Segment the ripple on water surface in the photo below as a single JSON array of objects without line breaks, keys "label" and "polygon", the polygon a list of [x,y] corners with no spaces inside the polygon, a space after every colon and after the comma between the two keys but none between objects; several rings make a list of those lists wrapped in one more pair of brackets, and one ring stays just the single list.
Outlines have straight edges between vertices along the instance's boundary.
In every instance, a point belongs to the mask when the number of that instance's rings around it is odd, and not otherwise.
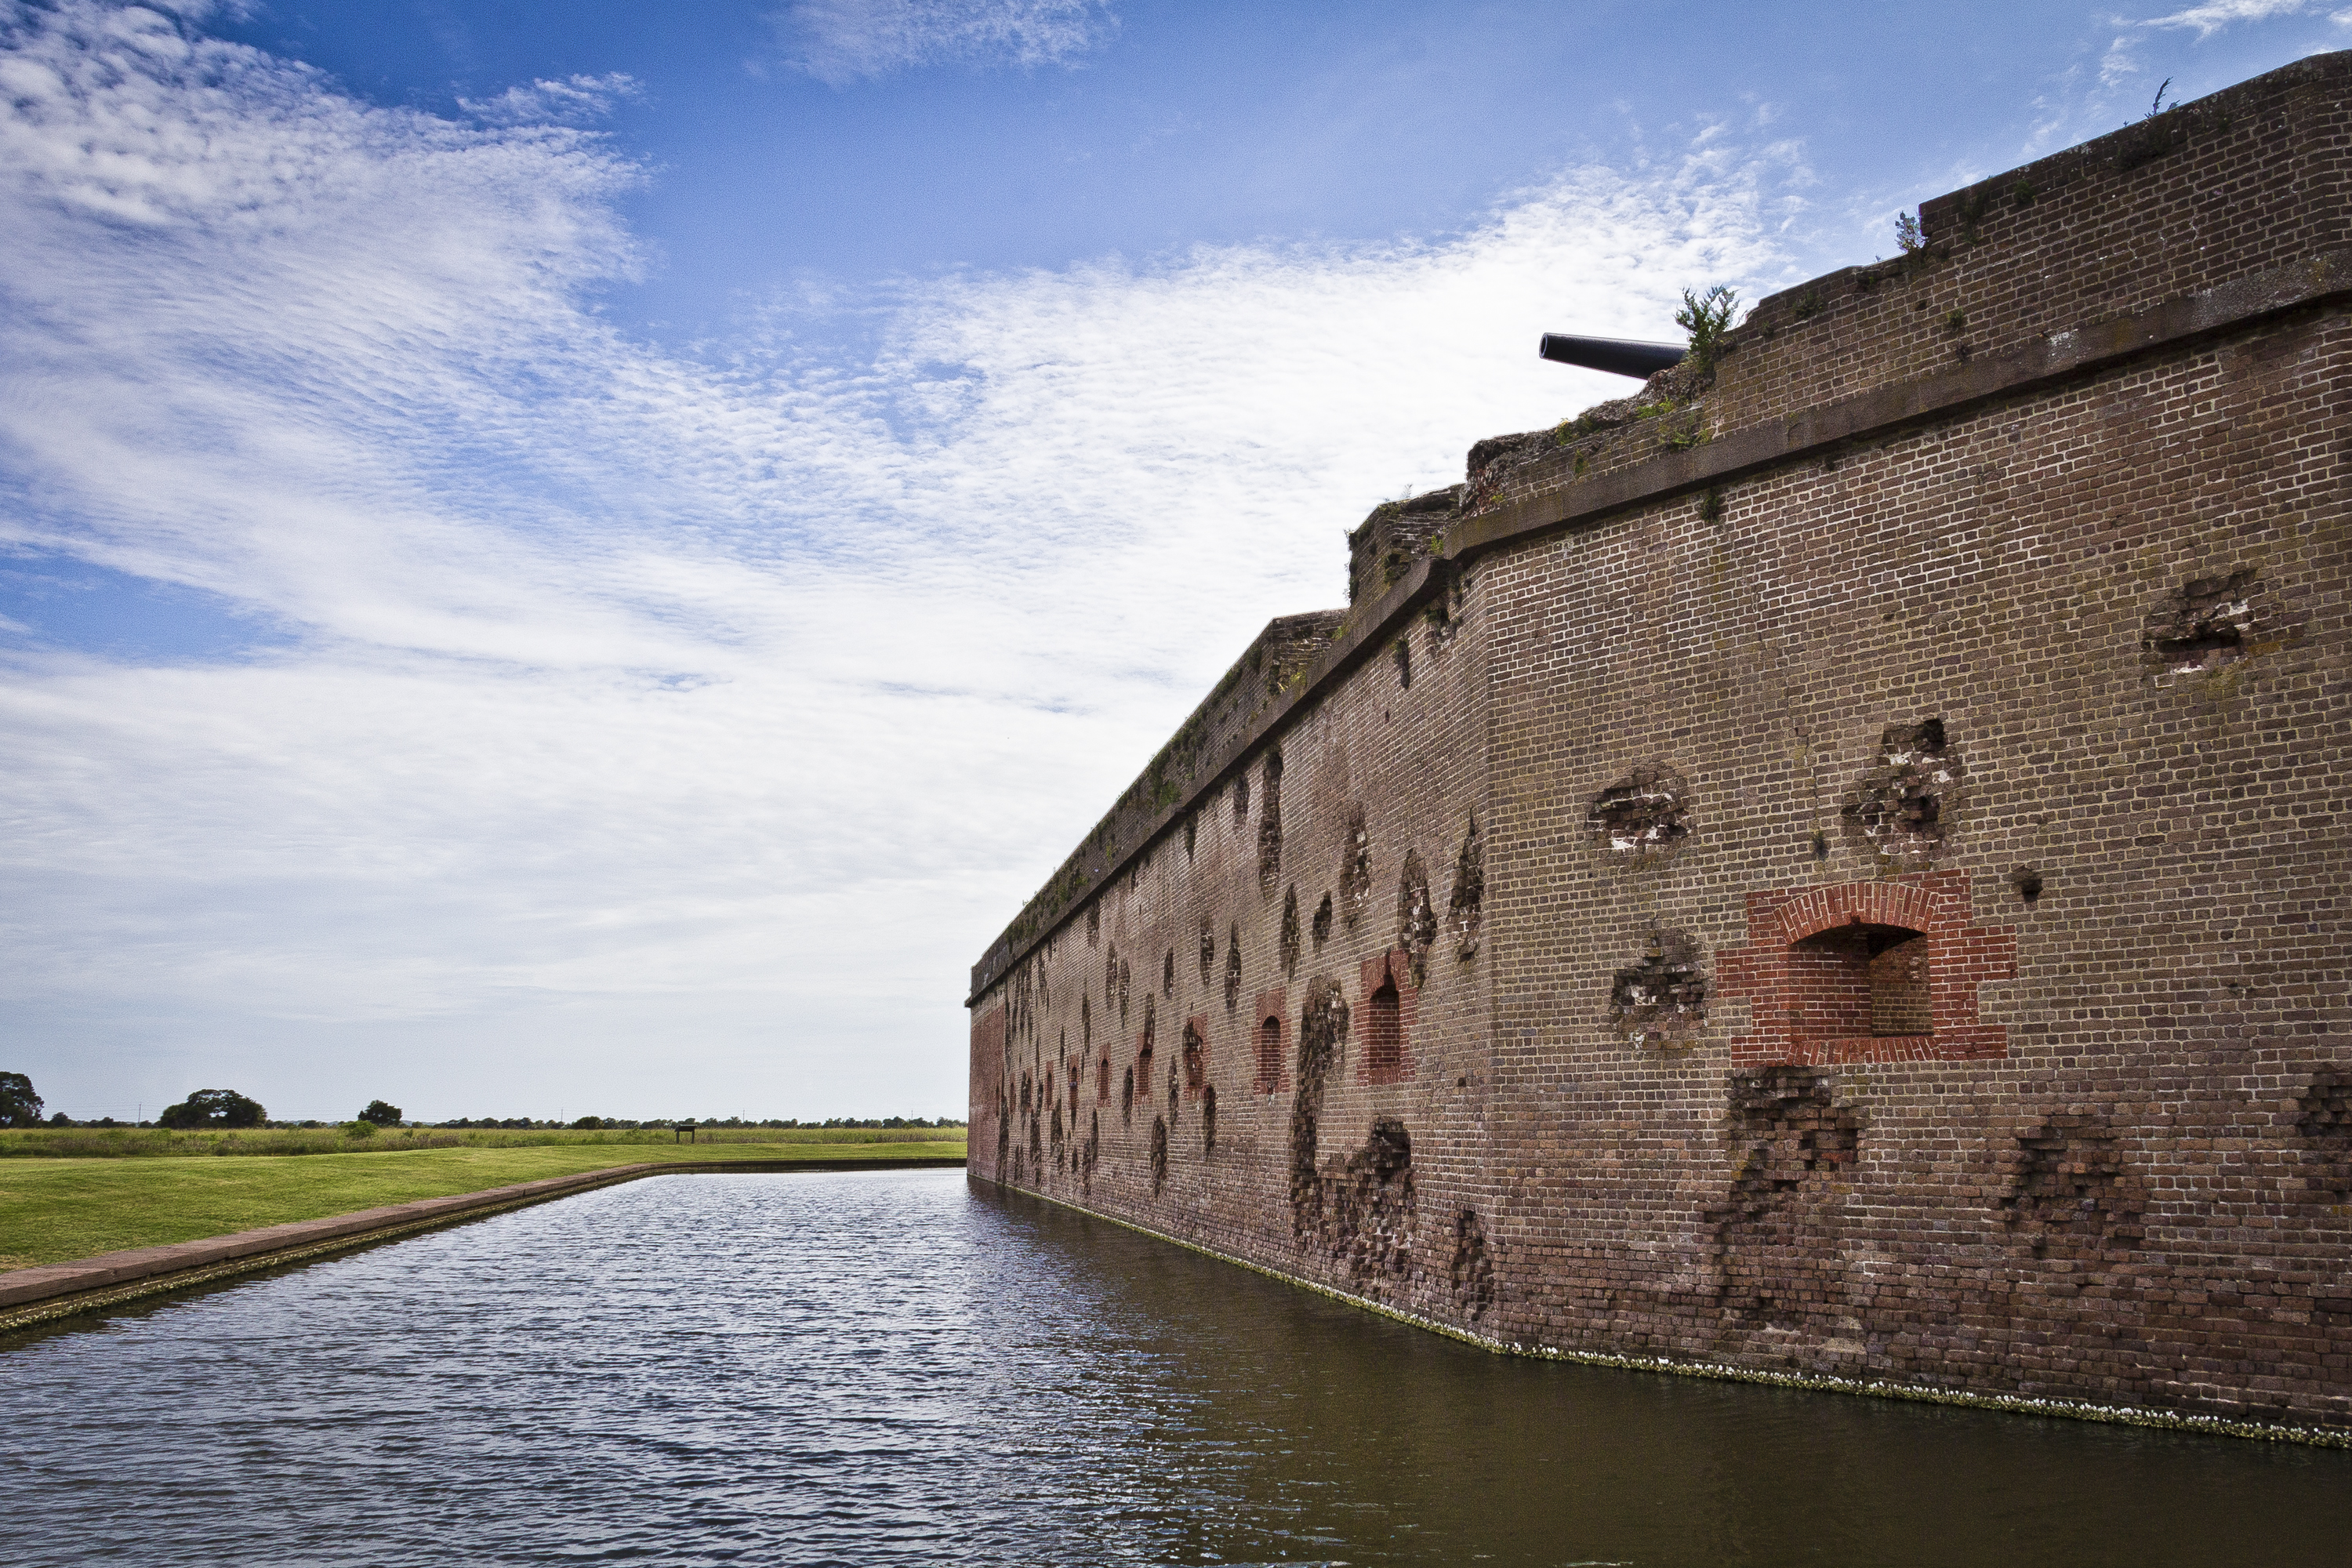
[{"label": "ripple on water surface", "polygon": [[2352,1471],[2345,1453],[1538,1363],[1486,1355],[1062,1209],[968,1187],[961,1172],[661,1176],[5,1342],[7,1502],[0,1551],[11,1563],[394,1563],[634,1560],[698,1563],[2314,1563],[2344,1561],[2339,1511]]}]

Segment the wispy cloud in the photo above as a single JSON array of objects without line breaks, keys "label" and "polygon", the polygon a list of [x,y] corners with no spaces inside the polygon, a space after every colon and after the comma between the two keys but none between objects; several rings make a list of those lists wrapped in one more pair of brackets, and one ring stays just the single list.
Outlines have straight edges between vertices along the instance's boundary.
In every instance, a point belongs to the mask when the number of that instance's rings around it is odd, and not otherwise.
[{"label": "wispy cloud", "polygon": [[478,100],[460,97],[457,101],[462,109],[483,122],[495,125],[558,124],[572,126],[591,123],[607,117],[621,101],[639,96],[639,85],[624,72],[598,76],[578,75],[561,80],[541,79],[525,86],[512,86],[494,97]]},{"label": "wispy cloud", "polygon": [[1108,0],[795,0],[777,16],[782,29],[799,52],[796,63],[820,79],[838,85],[937,62],[1035,67],[1067,63],[1095,48],[1117,28]]},{"label": "wispy cloud", "polygon": [[2109,15],[2104,49],[2092,37],[2084,40],[2086,53],[2098,48],[2095,69],[2081,58],[2054,72],[2047,91],[2033,103],[2032,130],[2018,152],[2029,159],[2111,131],[2155,108],[2151,88],[2162,79],[2166,103],[2184,101],[2225,86],[2246,69],[2242,60],[2224,63],[2219,53],[2200,48],[2229,29],[2268,26],[2296,53],[2333,47],[2330,24],[2352,23],[2352,10],[2325,14],[2326,0],[2210,0],[2152,18]]},{"label": "wispy cloud", "polygon": [[2263,21],[2277,17],[2307,14],[2315,8],[2309,0],[2208,0],[2202,4],[2164,16],[2143,20],[2137,25],[2149,27],[2193,28],[2201,39],[2233,25]]},{"label": "wispy cloud", "polygon": [[[57,650],[19,652],[0,681],[0,815],[12,824],[0,905],[0,995],[68,1104],[173,1092],[251,1049],[245,1086],[288,1110],[334,1110],[362,1089],[432,1113],[602,1102],[724,1110],[952,1109],[961,1103],[959,986],[967,963],[1267,616],[1341,601],[1341,531],[1384,495],[1455,479],[1470,440],[1559,418],[1614,387],[1535,360],[1543,327],[1660,336],[1683,284],[1775,281],[1782,263],[1762,229],[1787,161],[1726,142],[1648,172],[1574,168],[1446,239],[1350,248],[1228,247],[1011,275],[935,278],[821,306],[781,300],[722,358],[697,361],[634,342],[593,308],[596,289],[639,265],[614,203],[641,176],[604,142],[564,125],[464,123],[358,103],[305,68],[184,33],[152,13],[68,3],[10,10],[0,43],[0,227],[12,237],[0,304],[0,545],[205,591],[290,637],[262,655],[163,668]],[[879,353],[823,353],[826,310],[877,317]]]}]

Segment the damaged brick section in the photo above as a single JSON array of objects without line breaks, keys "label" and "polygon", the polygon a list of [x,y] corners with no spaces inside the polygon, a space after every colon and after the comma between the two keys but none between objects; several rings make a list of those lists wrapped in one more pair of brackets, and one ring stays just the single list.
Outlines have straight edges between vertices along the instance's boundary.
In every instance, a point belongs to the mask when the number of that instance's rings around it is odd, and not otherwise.
[{"label": "damaged brick section", "polygon": [[1958,818],[1962,789],[1963,765],[1940,718],[1928,718],[1915,725],[1888,727],[1883,733],[1877,763],[1860,778],[1843,807],[1843,820],[1864,845],[1904,868],[1924,868],[1942,849]]},{"label": "damaged brick section", "polygon": [[1686,785],[1678,773],[1662,763],[1649,763],[1636,767],[1593,797],[1585,815],[1586,826],[1595,845],[1628,865],[1647,865],[1670,856],[1693,831],[1693,817],[1686,800]]},{"label": "damaged brick section", "polygon": [[1279,751],[1270,752],[1264,762],[1261,813],[1257,837],[1259,881],[1262,890],[1270,893],[1279,879],[1283,840],[1281,801],[1283,759]]},{"label": "damaged brick section", "polygon": [[1485,844],[1475,817],[1471,818],[1456,860],[1454,878],[1448,903],[1448,921],[1454,931],[1457,959],[1465,963],[1474,959],[1478,950],[1483,917],[1486,881],[1485,866]]},{"label": "damaged brick section", "polygon": [[1290,1196],[1294,1236],[1303,1252],[1328,1255],[1356,1289],[1382,1295],[1411,1279],[1416,1205],[1410,1135],[1397,1118],[1375,1118],[1365,1142],[1346,1155],[1318,1161],[1319,1121],[1325,1095],[1339,1067],[1351,1021],[1342,985],[1325,975],[1310,982],[1300,1017],[1296,1089],[1290,1125]]},{"label": "damaged brick section", "polygon": [[2307,1190],[2315,1201],[2339,1205],[2352,1194],[2352,1068],[2331,1066],[2315,1071],[2308,1085],[2296,1097],[2295,1135],[2305,1147],[2311,1173],[2306,1178]]},{"label": "damaged brick section", "polygon": [[2054,1113],[2020,1138],[2007,1193],[2000,1201],[2003,1223],[2040,1258],[2057,1257],[2095,1264],[2107,1261],[2141,1240],[2140,1219],[2145,1198],[2138,1184],[2127,1178],[2114,1132],[2103,1117],[2090,1113]]},{"label": "damaged brick section", "polygon": [[1223,986],[1224,1003],[1229,1012],[1236,1008],[1242,987],[1243,970],[1239,928],[1236,921],[1229,931]]},{"label": "damaged brick section", "polygon": [[1495,1297],[1495,1272],[1483,1222],[1475,1209],[1465,1207],[1457,1216],[1454,1231],[1454,1247],[1449,1267],[1449,1279],[1454,1298],[1466,1321],[1475,1323],[1492,1307]]},{"label": "damaged brick section", "polygon": [[1355,1288],[1369,1294],[1383,1294],[1412,1277],[1416,1207],[1411,1139],[1403,1124],[1391,1117],[1375,1120],[1364,1142],[1322,1174],[1325,1224],[1321,1242]]},{"label": "damaged brick section", "polygon": [[1311,981],[1301,1010],[1289,1135],[1290,1202],[1294,1232],[1302,1237],[1321,1227],[1325,1198],[1317,1166],[1320,1118],[1325,1092],[1349,1031],[1349,1011],[1342,986],[1327,975]]},{"label": "damaged brick section", "polygon": [[1857,1115],[1835,1105],[1832,1075],[1804,1067],[1776,1067],[1729,1076],[1726,1125],[1737,1171],[1727,1203],[1711,1212],[1719,1261],[1718,1294],[1723,1307],[1737,1317],[1776,1324],[1804,1319],[1843,1302],[1837,1237],[1863,1131]]},{"label": "damaged brick section", "polygon": [[2189,580],[2172,592],[2147,616],[2142,641],[2143,661],[2152,671],[2182,675],[2209,673],[2293,643],[2300,632],[2255,570],[2248,567],[2225,575]]},{"label": "damaged brick section", "polygon": [[1408,850],[1401,871],[1398,904],[1398,944],[1409,956],[1411,984],[1416,988],[1426,983],[1426,957],[1438,934],[1438,921],[1431,894],[1427,874],[1417,851]]},{"label": "damaged brick section", "polygon": [[1670,928],[1654,928],[1648,934],[1643,958],[1633,965],[1618,969],[1613,976],[1608,1012],[1612,1032],[1631,1043],[1654,1048],[1687,1045],[1703,1027],[1706,1015],[1707,984],[1697,942],[1688,932]]},{"label": "damaged brick section", "polygon": [[1348,928],[1354,929],[1368,907],[1372,879],[1370,841],[1365,809],[1360,803],[1351,808],[1343,842],[1341,863],[1339,875],[1341,912]]}]

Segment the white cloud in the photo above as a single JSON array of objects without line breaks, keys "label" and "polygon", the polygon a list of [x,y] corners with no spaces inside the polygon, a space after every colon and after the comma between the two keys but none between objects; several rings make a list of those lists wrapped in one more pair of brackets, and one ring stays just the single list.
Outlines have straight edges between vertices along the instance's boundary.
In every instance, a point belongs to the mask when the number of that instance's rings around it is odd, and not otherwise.
[{"label": "white cloud", "polygon": [[838,85],[921,65],[947,62],[1033,66],[1066,64],[1099,45],[1117,27],[1108,0],[794,0],[776,19],[803,50],[796,63],[818,79]]},{"label": "white cloud", "polygon": [[535,124],[577,125],[603,119],[622,100],[639,96],[639,85],[625,73],[610,73],[601,76],[576,75],[562,80],[541,79],[526,86],[510,87],[493,98],[479,100],[459,98],[458,103],[468,113],[488,124],[506,126]]},{"label": "white cloud", "polygon": [[2312,8],[2311,0],[2207,0],[2203,3],[2166,16],[2143,20],[2137,25],[2153,27],[2193,28],[2201,39],[2233,25],[2268,20],[2274,17],[2306,14]]},{"label": "white cloud", "polygon": [[2114,39],[2100,61],[2099,80],[2102,87],[2112,89],[2141,69],[2135,52],[2139,41],[2137,35],[2123,34]]},{"label": "white cloud", "polygon": [[245,661],[159,667],[56,654],[1,666],[0,1006],[53,1104],[98,1109],[229,1080],[289,1113],[337,1113],[376,1093],[424,1114],[642,1109],[705,1114],[952,1110],[961,1105],[963,970],[1267,616],[1343,600],[1342,532],[1384,495],[1454,479],[1472,439],[1558,419],[1618,386],[1535,360],[1542,329],[1662,336],[1682,285],[1779,279],[1760,219],[1794,155],[1725,145],[1639,177],[1588,167],[1511,197],[1470,234],[1357,249],[1241,247],[1013,275],[945,278],[848,302],[886,320],[878,355],[825,357],[790,302],[722,363],[668,356],[618,332],[588,301],[637,263],[613,204],[638,175],[595,137],[561,127],[465,125],[348,100],[313,72],[182,33],[156,15],[68,3],[8,13],[0,121],[0,542],[213,592],[298,640]]}]

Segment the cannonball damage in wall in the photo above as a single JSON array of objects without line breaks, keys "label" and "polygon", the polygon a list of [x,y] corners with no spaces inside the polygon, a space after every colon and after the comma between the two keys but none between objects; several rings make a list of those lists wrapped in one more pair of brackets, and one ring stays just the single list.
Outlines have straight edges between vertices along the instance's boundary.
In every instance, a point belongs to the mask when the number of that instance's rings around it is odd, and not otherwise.
[{"label": "cannonball damage in wall", "polygon": [[2177,674],[2210,673],[2294,639],[2280,605],[2251,567],[2224,575],[2189,580],[2168,594],[2147,616],[2142,641],[2143,661],[2156,672]]},{"label": "cannonball damage in wall", "polygon": [[1365,808],[1359,804],[1351,808],[1344,838],[1339,873],[1339,900],[1341,918],[1352,930],[1367,910],[1371,887],[1371,849]]},{"label": "cannonball damage in wall", "polygon": [[1640,865],[1660,860],[1672,854],[1694,829],[1685,782],[1676,772],[1662,763],[1649,763],[1639,765],[1595,795],[1586,812],[1586,826],[1594,844],[1625,864]]},{"label": "cannonball damage in wall", "polygon": [[1453,1292],[1466,1319],[1475,1323],[1493,1305],[1495,1295],[1495,1276],[1483,1222],[1475,1209],[1465,1207],[1457,1215],[1448,1275]]},{"label": "cannonball damage in wall", "polygon": [[1243,968],[1240,947],[1240,935],[1237,923],[1229,931],[1223,981],[1224,1003],[1229,1012],[1236,1008],[1242,986]]},{"label": "cannonball damage in wall", "polygon": [[1313,917],[1310,929],[1315,949],[1319,953],[1328,939],[1334,921],[1334,907],[1332,895],[1327,891],[1323,896]]},{"label": "cannonball damage in wall", "polygon": [[1213,928],[1208,921],[1203,920],[1199,930],[1199,965],[1201,981],[1204,986],[1211,983],[1213,975],[1215,951],[1215,939]]},{"label": "cannonball damage in wall", "polygon": [[1479,947],[1485,887],[1484,842],[1474,816],[1470,821],[1457,858],[1453,885],[1448,902],[1448,921],[1454,936],[1457,959],[1465,963],[1473,960]]},{"label": "cannonball damage in wall", "polygon": [[1301,921],[1295,884],[1286,889],[1279,928],[1278,952],[1280,965],[1286,978],[1294,978],[1300,961],[1303,944]]},{"label": "cannonball damage in wall", "polygon": [[1698,943],[1685,931],[1662,927],[1648,933],[1643,956],[1636,963],[1614,971],[1607,1016],[1613,1032],[1632,1044],[1656,1048],[1686,1045],[1705,1025],[1707,986]]},{"label": "cannonball damage in wall", "polygon": [[1263,795],[1258,832],[1258,873],[1262,889],[1270,893],[1279,879],[1283,836],[1281,807],[1282,755],[1278,751],[1267,753],[1263,769]]},{"label": "cannonball damage in wall", "polygon": [[1324,1216],[1324,1197],[1318,1161],[1320,1121],[1324,1094],[1348,1032],[1349,1013],[1342,986],[1328,975],[1310,981],[1301,1009],[1289,1138],[1290,1193],[1294,1230],[1302,1239],[1321,1226]]},{"label": "cannonball damage in wall", "polygon": [[1412,984],[1418,988],[1426,982],[1426,956],[1437,939],[1438,923],[1426,872],[1417,851],[1408,850],[1400,876],[1397,945],[1408,952]]},{"label": "cannonball damage in wall", "polygon": [[1877,763],[1860,778],[1843,807],[1843,817],[1849,830],[1873,850],[1906,869],[1923,868],[1941,851],[1958,819],[1963,784],[1963,765],[1940,718],[1928,718],[1914,725],[1890,727],[1883,732]]}]

